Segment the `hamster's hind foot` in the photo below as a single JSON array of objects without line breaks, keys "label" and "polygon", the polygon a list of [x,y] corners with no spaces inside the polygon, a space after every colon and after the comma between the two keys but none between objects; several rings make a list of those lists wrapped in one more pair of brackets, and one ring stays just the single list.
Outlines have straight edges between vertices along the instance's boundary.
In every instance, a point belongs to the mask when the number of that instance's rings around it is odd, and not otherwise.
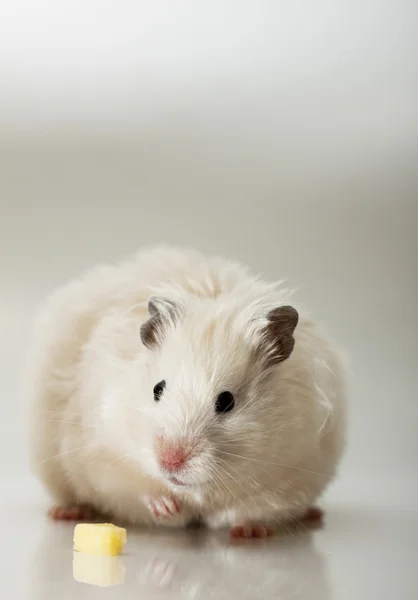
[{"label": "hamster's hind foot", "polygon": [[84,521],[92,519],[96,516],[94,511],[89,506],[83,505],[75,505],[73,506],[55,506],[51,508],[48,512],[48,516],[53,520],[58,521]]},{"label": "hamster's hind foot", "polygon": [[234,539],[263,539],[271,536],[275,531],[270,527],[261,523],[256,523],[252,524],[239,525],[235,526],[230,529],[230,537]]},{"label": "hamster's hind foot", "polygon": [[324,520],[324,511],[318,507],[312,506],[314,507],[309,507],[299,520],[303,525],[309,525],[314,527],[318,527],[322,525]]},{"label": "hamster's hind foot", "polygon": [[174,497],[162,496],[161,497],[155,498],[145,497],[144,502],[156,520],[160,520],[161,519],[165,520],[169,520],[180,513],[181,507],[178,501]]}]

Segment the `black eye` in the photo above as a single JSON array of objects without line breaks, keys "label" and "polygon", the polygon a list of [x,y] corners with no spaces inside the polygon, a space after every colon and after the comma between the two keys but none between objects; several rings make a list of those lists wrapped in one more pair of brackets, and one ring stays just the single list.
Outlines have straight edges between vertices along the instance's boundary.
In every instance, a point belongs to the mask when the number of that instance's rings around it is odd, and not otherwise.
[{"label": "black eye", "polygon": [[215,407],[217,413],[223,413],[231,411],[234,407],[234,397],[230,392],[226,391],[220,394],[217,398],[216,402]]},{"label": "black eye", "polygon": [[154,386],[153,392],[154,396],[154,400],[157,402],[159,401],[162,394],[166,385],[166,384],[165,380],[162,380]]}]

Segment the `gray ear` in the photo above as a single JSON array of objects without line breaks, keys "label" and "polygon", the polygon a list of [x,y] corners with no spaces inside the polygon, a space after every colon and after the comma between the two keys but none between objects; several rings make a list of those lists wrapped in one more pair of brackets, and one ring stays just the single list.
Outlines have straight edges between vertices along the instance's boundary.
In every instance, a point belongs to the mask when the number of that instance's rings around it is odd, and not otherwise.
[{"label": "gray ear", "polygon": [[165,298],[153,296],[149,299],[148,308],[151,317],[141,325],[140,332],[141,339],[145,346],[152,349],[159,345],[162,339],[164,331],[167,327],[176,322],[180,317],[182,312],[179,306],[174,302]]},{"label": "gray ear", "polygon": [[268,367],[288,359],[294,348],[295,341],[293,335],[295,329],[298,323],[299,316],[297,311],[291,306],[280,306],[270,311],[267,315],[267,322],[262,331],[262,339],[261,346],[267,357]]}]

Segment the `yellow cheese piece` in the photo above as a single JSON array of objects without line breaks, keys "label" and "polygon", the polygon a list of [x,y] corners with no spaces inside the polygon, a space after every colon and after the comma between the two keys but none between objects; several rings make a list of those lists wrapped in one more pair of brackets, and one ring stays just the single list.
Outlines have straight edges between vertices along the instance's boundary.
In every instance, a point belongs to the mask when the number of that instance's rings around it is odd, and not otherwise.
[{"label": "yellow cheese piece", "polygon": [[73,552],[73,577],[77,582],[101,587],[105,587],[112,586],[124,583],[126,571],[121,556],[95,556],[77,552]]},{"label": "yellow cheese piece", "polygon": [[99,556],[115,556],[120,554],[127,540],[126,529],[108,523],[104,524],[93,524],[81,523],[76,526],[74,532],[74,550],[84,553]]}]

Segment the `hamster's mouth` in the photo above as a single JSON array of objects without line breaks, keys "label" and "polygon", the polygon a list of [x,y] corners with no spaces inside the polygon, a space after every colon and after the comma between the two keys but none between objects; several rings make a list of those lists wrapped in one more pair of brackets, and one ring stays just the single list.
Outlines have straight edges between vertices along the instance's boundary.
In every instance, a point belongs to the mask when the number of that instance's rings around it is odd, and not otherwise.
[{"label": "hamster's mouth", "polygon": [[183,487],[187,486],[187,484],[177,478],[177,477],[171,476],[170,475],[169,480],[174,485]]}]

